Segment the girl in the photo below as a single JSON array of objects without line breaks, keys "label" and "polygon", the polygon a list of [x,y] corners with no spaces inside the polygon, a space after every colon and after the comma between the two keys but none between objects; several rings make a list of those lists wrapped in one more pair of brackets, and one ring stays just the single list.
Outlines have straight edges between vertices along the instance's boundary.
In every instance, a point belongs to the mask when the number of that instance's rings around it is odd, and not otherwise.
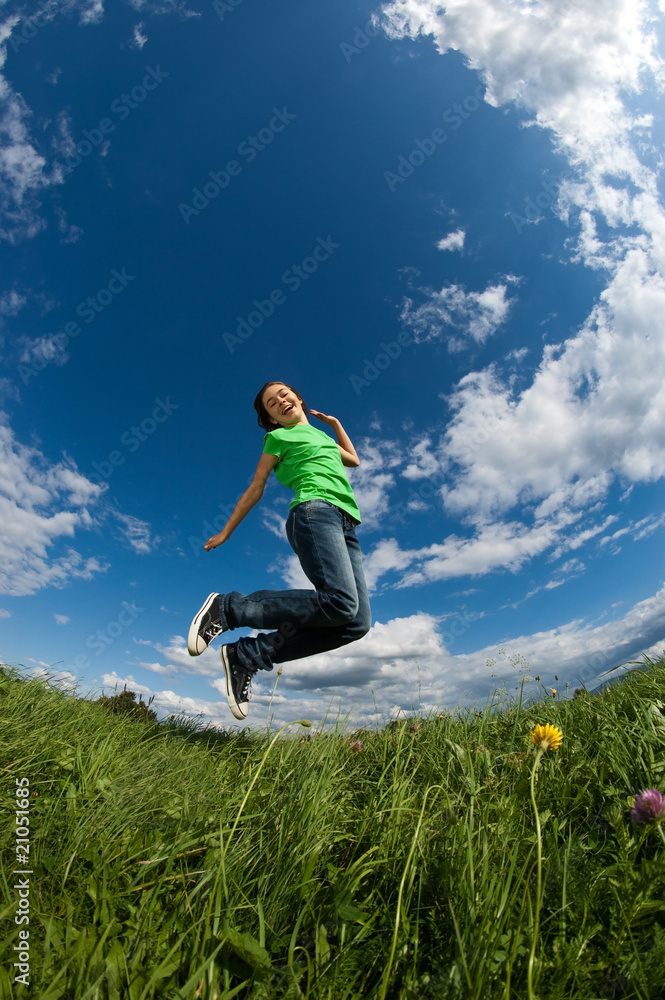
[{"label": "girl", "polygon": [[[210,594],[193,620],[188,635],[188,652],[198,656],[218,634],[239,627],[274,629],[222,646],[220,652],[225,674],[226,694],[230,709],[237,719],[246,719],[252,677],[258,669],[272,670],[273,664],[302,658],[355,641],[370,631],[371,613],[355,526],[360,523],[360,513],[344,467],[358,467],[359,460],[352,443],[338,419],[309,408],[294,388],[282,382],[266,382],[254,401],[260,427],[265,429],[263,452],[252,482],[239,500],[224,529],[205,543],[206,552],[224,543],[262,495],[272,469],[280,482],[295,491],[286,524],[287,538],[314,590],[258,591],[246,596],[236,591]],[[310,414],[332,427],[338,440],[337,446],[328,434],[309,425]]]}]

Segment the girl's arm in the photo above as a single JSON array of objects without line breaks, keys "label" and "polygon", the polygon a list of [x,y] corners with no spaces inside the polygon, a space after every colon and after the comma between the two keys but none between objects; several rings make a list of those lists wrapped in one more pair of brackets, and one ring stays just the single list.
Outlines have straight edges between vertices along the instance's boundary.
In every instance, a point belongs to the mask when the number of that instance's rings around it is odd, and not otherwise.
[{"label": "girl's arm", "polygon": [[330,425],[336,434],[343,464],[348,467],[358,467],[360,463],[359,459],[352,443],[341,423],[336,417],[324,414],[310,408],[310,413],[329,425]]},{"label": "girl's arm", "polygon": [[227,523],[220,533],[211,537],[204,545],[204,549],[208,551],[224,543],[242,520],[252,508],[262,497],[267,479],[278,460],[278,456],[263,454],[256,469],[252,482],[248,488],[239,499],[233,512]]}]

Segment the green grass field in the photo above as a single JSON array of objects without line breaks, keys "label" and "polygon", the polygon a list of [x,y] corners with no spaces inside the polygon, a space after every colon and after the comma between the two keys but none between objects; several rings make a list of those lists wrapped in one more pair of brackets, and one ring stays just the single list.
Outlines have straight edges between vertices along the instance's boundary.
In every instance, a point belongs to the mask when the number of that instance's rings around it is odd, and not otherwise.
[{"label": "green grass field", "polygon": [[[0,672],[2,799],[2,951],[0,997],[145,1000],[149,998],[373,1000],[616,998],[665,998],[665,845],[661,826],[630,821],[631,796],[649,787],[665,791],[665,660],[633,671],[601,693],[562,700],[550,695],[526,706],[517,702],[436,718],[415,718],[378,731],[317,733],[293,724],[282,734],[214,732],[189,724],[113,714],[101,703],[80,699],[6,668]],[[29,910],[19,908],[15,820],[17,780],[29,779]],[[564,742],[538,757],[530,735],[536,723],[560,727]],[[29,986],[14,982],[14,964],[29,941]],[[28,913],[29,925],[15,923],[18,913]]]}]

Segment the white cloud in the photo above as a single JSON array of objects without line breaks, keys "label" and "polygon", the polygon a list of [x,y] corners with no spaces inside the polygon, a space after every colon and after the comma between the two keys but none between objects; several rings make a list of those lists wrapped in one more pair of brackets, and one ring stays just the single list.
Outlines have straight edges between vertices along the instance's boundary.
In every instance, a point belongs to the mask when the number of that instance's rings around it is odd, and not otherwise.
[{"label": "white cloud", "polygon": [[2,61],[0,65],[4,65],[4,61],[6,58],[6,48],[5,44],[15,27],[21,22],[21,18],[19,14],[13,14],[5,21],[0,24],[0,57]]},{"label": "white cloud", "polygon": [[381,525],[381,520],[388,511],[390,506],[389,491],[395,482],[394,471],[402,462],[401,450],[395,441],[364,438],[357,447],[360,464],[357,468],[347,468],[348,476],[361,513],[363,531],[373,530]]},{"label": "white cloud", "polygon": [[610,550],[612,554],[618,554],[621,550],[618,540],[623,537],[630,537],[632,540],[637,541],[649,536],[659,528],[665,525],[665,513],[658,516],[652,515],[648,515],[636,522],[631,522],[626,526],[619,529],[611,534],[600,539],[599,544],[602,546],[609,546]]},{"label": "white cloud", "polygon": [[[532,384],[518,395],[502,382],[494,368],[462,378],[451,399],[455,414],[442,441],[441,462],[456,471],[455,483],[444,490],[445,503],[452,512],[489,514],[509,509],[517,503],[542,502],[538,513],[544,516],[566,504],[583,505],[604,497],[615,475],[627,482],[652,482],[665,474],[665,348],[661,318],[665,313],[665,278],[653,272],[643,251],[630,252],[582,331],[560,347],[547,347]],[[468,441],[476,433],[475,448],[469,453]],[[484,439],[477,433],[485,427]]]},{"label": "white cloud", "polygon": [[409,511],[423,512],[430,509],[430,505],[423,499],[415,495],[413,497],[407,500],[406,507]]},{"label": "white cloud", "polygon": [[151,531],[149,523],[144,521],[137,517],[131,515],[127,515],[116,511],[114,515],[121,525],[121,533],[128,544],[137,554],[146,554],[150,553],[155,543],[151,536]]},{"label": "white cloud", "polygon": [[573,573],[578,574],[584,570],[585,566],[583,562],[577,558],[572,558],[558,568],[558,572],[562,574],[571,574]]},{"label": "white cloud", "polygon": [[411,299],[406,299],[400,317],[403,323],[413,328],[419,341],[425,341],[442,336],[447,328],[458,330],[463,336],[448,336],[448,347],[450,351],[458,351],[466,346],[469,338],[476,343],[482,344],[491,336],[506,318],[513,300],[506,297],[509,283],[517,283],[518,279],[511,275],[505,277],[505,283],[490,284],[481,292],[466,292],[461,286],[454,284],[444,287],[438,292],[427,289],[428,301],[416,307]]},{"label": "white cloud", "polygon": [[0,377],[0,408],[8,401],[16,402],[20,401],[20,393],[17,387],[11,379],[4,377]]},{"label": "white cloud", "polygon": [[102,490],[79,472],[69,459],[51,464],[36,447],[28,447],[17,442],[7,422],[4,414],[0,414],[0,592],[16,596],[33,593],[47,585],[62,586],[71,578],[90,579],[107,568],[94,558],[85,559],[70,546],[66,546],[64,555],[49,558],[49,549],[61,538],[72,538],[77,530],[91,528],[94,523],[88,508],[99,499]]},{"label": "white cloud", "polygon": [[148,37],[145,33],[145,26],[144,22],[141,22],[134,26],[132,46],[141,50],[148,41]]},{"label": "white cloud", "polygon": [[603,522],[584,529],[567,538],[559,544],[552,554],[552,559],[557,559],[567,551],[575,550],[579,548],[592,538],[605,532],[605,530],[619,519],[616,515],[610,515],[605,518]]},{"label": "white cloud", "polygon": [[261,510],[261,518],[264,527],[281,540],[287,540],[285,525],[288,515],[288,511],[278,510],[266,507]]},{"label": "white cloud", "polygon": [[482,575],[505,568],[515,573],[526,562],[543,553],[555,544],[561,534],[575,519],[575,515],[563,515],[529,527],[518,521],[488,523],[477,526],[475,534],[469,537],[449,535],[443,542],[408,551],[401,550],[395,538],[381,542],[375,551],[379,554],[378,564],[373,551],[367,559],[375,580],[380,571],[384,572],[411,567],[410,571],[402,576],[397,585],[402,588],[458,577]]},{"label": "white cloud", "polygon": [[465,238],[465,231],[460,228],[438,241],[437,248],[443,251],[454,251],[463,249]]},{"label": "white cloud", "polygon": [[416,557],[415,552],[401,550],[398,542],[393,538],[381,540],[371,551],[363,556],[363,568],[368,590],[371,594],[375,590],[379,579],[386,574],[401,571],[409,567]]},{"label": "white cloud", "polygon": [[69,355],[63,345],[63,338],[61,334],[47,334],[36,338],[20,337],[19,342],[22,348],[20,363],[28,365],[37,364],[37,371],[41,370],[45,365],[52,363],[62,367],[69,359]]},{"label": "white cloud", "polygon": [[292,555],[284,557],[278,557],[274,564],[268,567],[268,572],[279,572],[288,589],[307,589],[312,590],[313,586],[303,571],[298,558],[294,553]]},{"label": "white cloud", "polygon": [[506,356],[506,360],[509,361],[521,362],[529,353],[529,347],[518,348],[514,349],[508,352]]},{"label": "white cloud", "polygon": [[411,446],[409,450],[409,456],[412,460],[400,474],[410,480],[416,480],[436,475],[440,469],[440,461],[433,453],[431,449],[432,443],[430,436],[426,436]]},{"label": "white cloud", "polygon": [[[31,113],[23,97],[14,91],[4,77],[0,74],[0,238],[14,244],[32,237],[44,228],[45,222],[37,215],[37,204],[33,193],[43,187],[46,183],[43,172],[46,165],[46,159],[38,153],[30,139],[27,123]],[[0,65],[5,59],[0,58]]]},{"label": "white cloud", "polygon": [[83,229],[73,224],[69,224],[67,220],[65,211],[59,206],[54,206],[54,210],[58,223],[58,231],[63,234],[60,243],[73,243],[78,242],[78,240],[83,233]]},{"label": "white cloud", "polygon": [[0,296],[0,316],[15,316],[26,303],[26,296],[20,294],[13,289]]},{"label": "white cloud", "polygon": [[140,661],[137,665],[152,672],[163,675],[174,675],[178,673],[177,668],[172,664],[165,665],[155,662]]},{"label": "white cloud", "polygon": [[[0,239],[14,244],[33,237],[45,227],[45,221],[38,216],[39,205],[36,195],[44,188],[61,179],[45,175],[46,160],[38,151],[30,135],[29,122],[32,113],[22,95],[14,90],[6,78],[0,73]],[[0,69],[5,65],[7,51],[7,43],[14,29],[21,25],[24,19],[17,15],[11,15],[0,27]],[[47,20],[56,13],[50,14],[47,4],[42,13]]]},{"label": "white cloud", "polygon": [[192,17],[201,17],[201,12],[187,9],[186,0],[129,0],[131,7],[138,12],[144,12],[150,14],[159,14],[178,13],[181,19],[188,19]]},{"label": "white cloud", "polygon": [[95,24],[100,22],[103,18],[104,12],[104,7],[103,0],[84,0],[79,5],[80,12],[79,21],[81,25]]},{"label": "white cloud", "polygon": [[71,620],[68,616],[55,613],[54,616],[57,625],[65,625],[69,624]]},{"label": "white cloud", "polygon": [[4,619],[12,617],[11,616],[11,612],[3,608],[0,608],[0,619]]},{"label": "white cloud", "polygon": [[73,135],[73,122],[69,109],[62,109],[58,114],[56,120],[56,132],[51,138],[51,144],[55,152],[62,158],[73,157],[76,153],[76,142]]}]

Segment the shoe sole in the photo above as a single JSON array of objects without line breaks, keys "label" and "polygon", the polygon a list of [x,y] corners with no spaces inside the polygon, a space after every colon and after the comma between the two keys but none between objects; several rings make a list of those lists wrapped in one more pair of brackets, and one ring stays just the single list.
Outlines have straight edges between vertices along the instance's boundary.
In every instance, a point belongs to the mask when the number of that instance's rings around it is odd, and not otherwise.
[{"label": "shoe sole", "polygon": [[235,698],[231,681],[231,666],[228,655],[226,650],[226,646],[222,646],[220,650],[220,656],[224,667],[225,679],[225,691],[229,707],[235,718],[242,721],[247,718],[247,712],[248,702],[239,705]]},{"label": "shoe sole", "polygon": [[201,654],[208,646],[199,634],[199,628],[203,619],[209,608],[212,600],[219,595],[213,592],[208,597],[195,617],[192,622],[188,633],[187,646],[188,651],[191,656],[196,656]]}]

